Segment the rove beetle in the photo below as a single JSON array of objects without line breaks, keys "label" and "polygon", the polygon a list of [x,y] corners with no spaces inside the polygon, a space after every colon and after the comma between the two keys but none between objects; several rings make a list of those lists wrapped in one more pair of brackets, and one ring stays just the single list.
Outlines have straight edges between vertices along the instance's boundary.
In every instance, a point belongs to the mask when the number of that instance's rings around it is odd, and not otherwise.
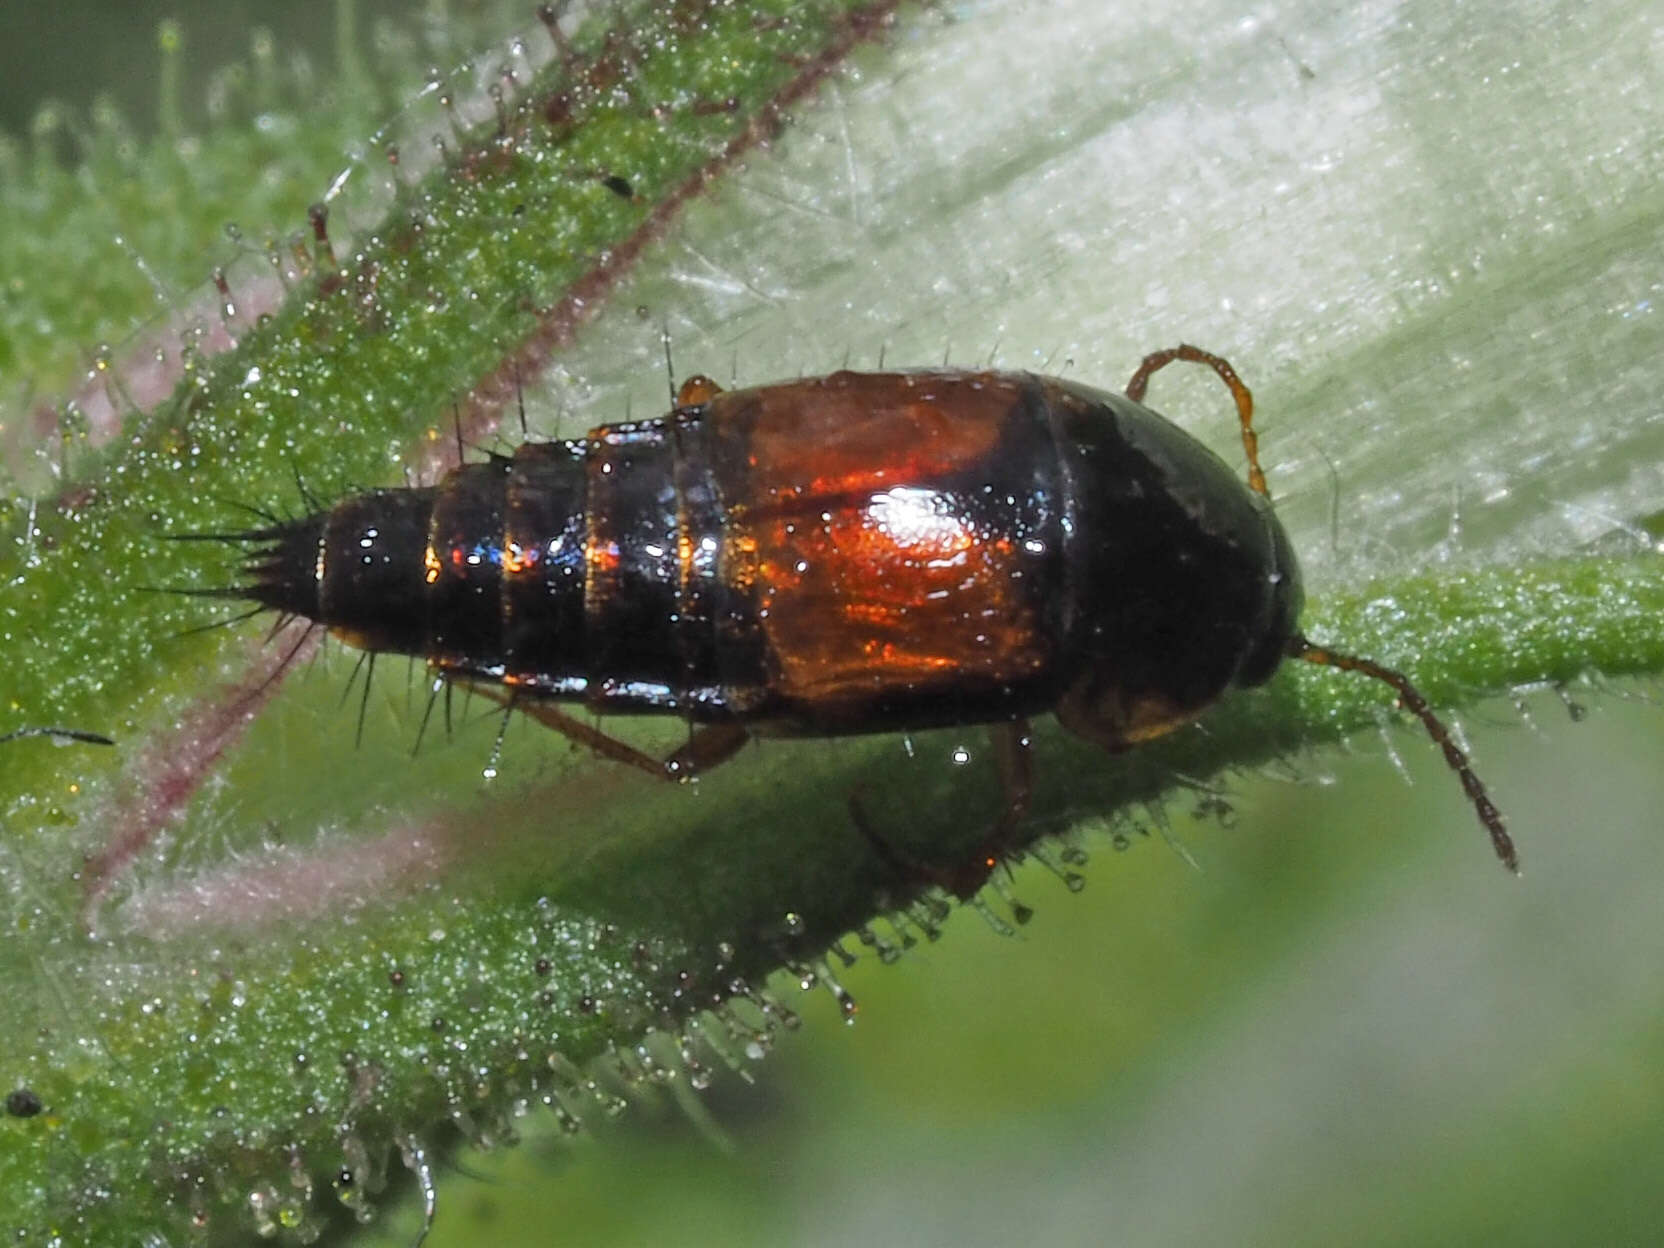
[{"label": "rove beetle", "polygon": [[[1250,392],[1224,359],[1186,344],[1146,356],[1121,396],[1053,377],[990,371],[846,372],[728,392],[701,375],[685,380],[664,418],[599,426],[581,439],[534,442],[452,470],[435,486],[362,492],[309,515],[203,539],[253,544],[243,586],[210,592],[313,621],[358,648],[423,656],[441,678],[466,681],[573,740],[658,777],[682,781],[733,756],[752,734],[830,736],[977,723],[992,724],[1007,798],[970,891],[997,865],[1031,792],[1028,717],[1052,711],[1067,730],[1117,752],[1184,726],[1231,688],[1262,685],[1288,657],[1362,674],[1390,684],[1457,773],[1503,864],[1517,870],[1515,849],[1479,778],[1423,697],[1400,672],[1309,642],[1297,629],[1304,596],[1296,555],[1272,507],[1258,459]],[[1233,393],[1249,468],[1247,484],[1200,442],[1141,403],[1151,375],[1175,359],[1209,366]],[[694,724],[688,743],[661,761],[562,710],[566,701],[600,712],[672,713]]]}]

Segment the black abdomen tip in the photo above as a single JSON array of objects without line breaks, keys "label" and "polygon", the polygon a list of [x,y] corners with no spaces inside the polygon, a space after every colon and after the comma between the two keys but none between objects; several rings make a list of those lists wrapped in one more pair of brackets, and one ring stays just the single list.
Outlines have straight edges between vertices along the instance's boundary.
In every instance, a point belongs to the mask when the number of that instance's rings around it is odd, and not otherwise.
[{"label": "black abdomen tip", "polygon": [[259,546],[249,554],[245,569],[248,579],[241,589],[244,597],[283,614],[318,619],[320,610],[317,571],[320,540],[325,528],[328,513],[321,512],[243,535]]}]

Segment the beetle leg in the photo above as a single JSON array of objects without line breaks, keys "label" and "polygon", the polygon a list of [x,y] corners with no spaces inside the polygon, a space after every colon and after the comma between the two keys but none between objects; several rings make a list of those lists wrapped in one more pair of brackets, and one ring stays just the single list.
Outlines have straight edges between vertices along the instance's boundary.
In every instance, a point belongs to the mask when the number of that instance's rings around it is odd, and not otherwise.
[{"label": "beetle leg", "polygon": [[739,723],[720,723],[701,726],[695,730],[687,743],[662,760],[605,733],[545,699],[520,698],[493,686],[476,683],[472,685],[473,692],[510,710],[519,711],[570,740],[612,761],[637,768],[660,779],[676,782],[686,781],[734,756],[750,736]]},{"label": "beetle leg", "polygon": [[1155,692],[1133,695],[1096,679],[1089,671],[1060,698],[1054,712],[1060,726],[1073,735],[1094,743],[1111,753],[1121,753],[1141,742],[1165,735],[1193,720],[1201,708],[1185,708]]},{"label": "beetle leg", "polygon": [[1033,790],[1033,766],[1032,729],[1025,719],[1010,722],[991,728],[1005,805],[988,841],[989,847],[997,853],[1011,841],[1030,804]]},{"label": "beetle leg", "polygon": [[[913,885],[936,885],[966,904],[973,901],[1002,865],[1014,858],[1012,843],[1017,828],[1028,809],[1033,792],[1032,731],[1026,720],[1020,719],[991,728],[1005,803],[987,838],[968,862],[950,867],[919,862],[901,853],[875,830],[866,816],[857,791],[847,799],[852,822],[880,859],[895,874]],[[1019,922],[1026,922],[1032,912],[1025,906],[1007,897]]]},{"label": "beetle leg", "polygon": [[701,374],[694,374],[686,379],[676,390],[674,397],[674,406],[680,408],[701,406],[723,391],[722,387],[708,377]]},{"label": "beetle leg", "polygon": [[476,692],[487,699],[519,711],[570,740],[610,760],[632,766],[660,778],[671,778],[660,761],[566,712],[551,702],[515,698],[488,687],[476,686]]},{"label": "beetle leg", "polygon": [[1145,356],[1124,390],[1129,399],[1142,403],[1150,376],[1175,360],[1202,364],[1212,369],[1230,390],[1238,410],[1242,441],[1249,465],[1248,482],[1250,489],[1269,498],[1266,479],[1258,460],[1258,439],[1252,425],[1253,404],[1251,392],[1227,360],[1221,357],[1188,344],[1181,344],[1176,347],[1152,353]]},{"label": "beetle leg", "polygon": [[750,734],[744,725],[736,721],[727,721],[699,726],[692,731],[687,742],[664,759],[659,765],[671,779],[687,780],[711,769],[732,757],[750,740]]},{"label": "beetle leg", "polygon": [[851,792],[847,804],[851,820],[874,854],[890,872],[910,888],[938,887],[962,902],[969,902],[978,894],[999,864],[998,858],[981,854],[962,866],[948,867],[921,861],[904,853],[877,831],[868,817],[858,789]]}]

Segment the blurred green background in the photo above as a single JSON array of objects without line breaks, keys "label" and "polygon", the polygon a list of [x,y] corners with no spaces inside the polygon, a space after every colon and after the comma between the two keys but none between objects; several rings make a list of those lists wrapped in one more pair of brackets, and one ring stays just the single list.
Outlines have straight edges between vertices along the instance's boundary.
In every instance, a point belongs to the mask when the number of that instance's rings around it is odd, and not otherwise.
[{"label": "blurred green background", "polygon": [[[463,1160],[484,1178],[449,1177],[433,1244],[795,1244],[1643,1244],[1664,1224],[1664,1028],[1660,1006],[1660,725],[1656,707],[1603,696],[1589,722],[1572,727],[1551,697],[1533,701],[1542,733],[1521,729],[1506,706],[1485,734],[1484,768],[1525,842],[1526,878],[1508,880],[1462,818],[1454,785],[1407,734],[1399,741],[1415,785],[1406,787],[1380,755],[1323,761],[1309,786],[1250,779],[1233,786],[1236,829],[1175,817],[1171,832],[1202,865],[1198,872],[1158,839],[1119,854],[1095,840],[1087,890],[1074,898],[1043,870],[1021,871],[1013,887],[1039,914],[1018,939],[999,938],[972,912],[956,914],[943,940],[887,968],[868,957],[842,977],[863,1008],[847,1031],[824,993],[804,1002],[805,1031],[756,1068],[754,1087],[729,1078],[702,1104],[727,1143],[723,1147],[668,1101],[574,1145],[551,1137],[547,1119],[531,1119],[525,1148]],[[416,1223],[408,1217],[379,1243],[398,1244]]]},{"label": "blurred green background", "polygon": [[[806,1023],[745,1081],[729,1076],[688,1110],[669,1096],[571,1143],[534,1113],[521,1148],[464,1157],[443,1179],[433,1245],[730,1244],[1652,1243],[1664,1228],[1664,837],[1664,726],[1652,688],[1574,689],[1589,716],[1576,724],[1552,691],[1487,704],[1461,720],[1523,850],[1526,878],[1512,882],[1495,866],[1451,776],[1407,728],[1391,734],[1408,785],[1380,740],[1229,783],[1230,827],[1169,803],[1170,837],[1138,838],[1126,854],[1088,834],[1088,887],[1078,897],[1032,868],[1011,885],[1039,914],[1017,938],[998,937],[972,912],[955,914],[943,939],[886,968],[867,956],[841,976],[862,1010],[846,1030],[826,994],[780,988]],[[767,157],[695,210],[563,366],[606,404],[650,411],[663,387],[636,303],[664,312],[683,361],[753,380],[862,360],[989,356],[1113,385],[1142,351],[1187,336],[1229,352],[1260,392],[1271,476],[1317,585],[1428,562],[1503,561],[1578,549],[1664,500],[1658,301],[1664,294],[1661,18],[1648,5],[1536,6],[1508,13],[1425,4],[1237,10],[1201,3],[1160,15],[1103,15],[1088,5],[985,3],[916,10]],[[145,123],[156,15],[179,16],[196,76],[246,46],[246,29],[182,5],[6,10],[4,126],[25,128],[34,101],[109,89]],[[260,20],[328,62],[337,8],[261,5]],[[1230,436],[1211,396],[1174,386],[1209,437]],[[417,1213],[406,1206],[374,1243],[408,1244]]]}]

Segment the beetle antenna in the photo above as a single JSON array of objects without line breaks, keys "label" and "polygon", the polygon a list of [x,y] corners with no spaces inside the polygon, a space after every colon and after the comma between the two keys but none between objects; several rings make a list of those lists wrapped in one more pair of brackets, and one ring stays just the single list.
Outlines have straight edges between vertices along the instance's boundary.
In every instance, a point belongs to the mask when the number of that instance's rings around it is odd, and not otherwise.
[{"label": "beetle antenna", "polygon": [[1500,813],[1488,796],[1486,788],[1473,769],[1469,758],[1453,739],[1448,729],[1432,710],[1425,698],[1403,674],[1364,658],[1342,653],[1312,643],[1297,633],[1287,642],[1288,657],[1340,670],[1359,673],[1384,682],[1396,691],[1401,705],[1420,720],[1433,741],[1442,751],[1449,767],[1457,773],[1481,823],[1489,834],[1496,855],[1511,872],[1519,874],[1518,854]]},{"label": "beetle antenna", "polygon": [[1126,396],[1136,402],[1142,403],[1151,376],[1169,363],[1178,360],[1202,364],[1212,369],[1230,390],[1237,407],[1241,429],[1241,436],[1249,467],[1248,482],[1250,489],[1269,498],[1268,486],[1258,458],[1258,439],[1252,425],[1253,403],[1251,392],[1242,381],[1231,364],[1222,357],[1188,344],[1146,355],[1125,388]]}]

